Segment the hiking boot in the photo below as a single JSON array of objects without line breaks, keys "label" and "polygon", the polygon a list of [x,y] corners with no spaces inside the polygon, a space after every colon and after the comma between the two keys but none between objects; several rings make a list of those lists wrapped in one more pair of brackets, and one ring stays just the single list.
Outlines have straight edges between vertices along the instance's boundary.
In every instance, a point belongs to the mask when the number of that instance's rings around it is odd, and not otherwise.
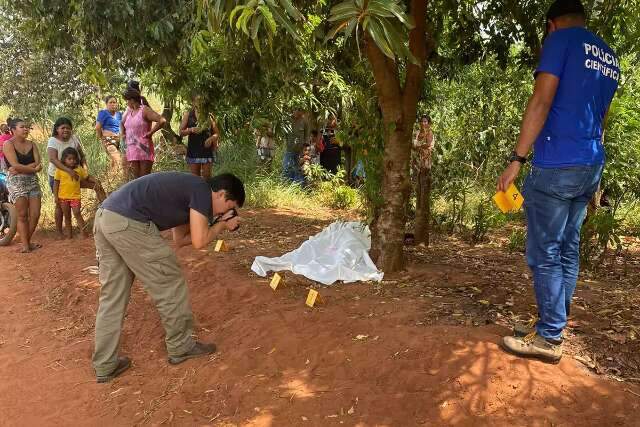
[{"label": "hiking boot", "polygon": [[514,337],[524,337],[535,331],[535,327],[538,321],[538,317],[533,317],[530,321],[525,323],[519,322],[514,325],[513,332]]},{"label": "hiking boot", "polygon": [[540,336],[534,332],[524,337],[504,336],[500,344],[504,351],[506,351],[517,356],[529,358],[536,358],[548,363],[558,363],[562,356],[562,340],[554,341],[548,340]]},{"label": "hiking boot", "polygon": [[115,369],[110,374],[99,376],[101,375],[96,375],[97,383],[105,383],[110,381],[124,372],[131,367],[131,362],[130,358],[126,357],[118,357],[118,363]]},{"label": "hiking boot", "polygon": [[196,342],[191,350],[181,355],[177,356],[169,356],[168,361],[170,364],[175,365],[183,362],[189,359],[198,357],[214,353],[216,350],[215,344],[208,344]]}]

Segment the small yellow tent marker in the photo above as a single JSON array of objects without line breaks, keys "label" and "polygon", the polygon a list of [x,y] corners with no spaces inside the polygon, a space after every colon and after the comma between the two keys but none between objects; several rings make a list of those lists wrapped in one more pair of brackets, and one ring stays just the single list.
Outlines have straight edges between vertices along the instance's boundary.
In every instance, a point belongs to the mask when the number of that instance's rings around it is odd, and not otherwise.
[{"label": "small yellow tent marker", "polygon": [[284,286],[285,283],[284,278],[284,273],[283,275],[276,273],[275,273],[271,281],[270,286],[274,291],[280,286]]},{"label": "small yellow tent marker", "polygon": [[313,308],[316,303],[324,303],[324,302],[318,291],[314,290],[315,289],[310,289],[306,300],[306,305]]},{"label": "small yellow tent marker", "polygon": [[214,250],[216,252],[224,252],[228,251],[228,247],[227,246],[223,240],[218,240],[215,245]]},{"label": "small yellow tent marker", "polygon": [[524,201],[523,197],[513,183],[512,183],[508,189],[504,192],[499,192],[495,194],[493,198],[496,204],[503,213],[512,212],[518,211],[521,207]]}]

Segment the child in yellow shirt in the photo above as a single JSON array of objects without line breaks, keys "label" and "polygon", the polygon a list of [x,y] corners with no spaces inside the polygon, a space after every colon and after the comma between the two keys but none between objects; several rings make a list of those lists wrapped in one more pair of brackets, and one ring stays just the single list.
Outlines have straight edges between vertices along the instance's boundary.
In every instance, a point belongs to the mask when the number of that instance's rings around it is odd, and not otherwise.
[{"label": "child in yellow shirt", "polygon": [[81,194],[80,189],[82,180],[90,182],[97,186],[97,182],[93,177],[89,176],[87,171],[83,168],[79,166],[80,160],[80,156],[76,149],[72,147],[68,147],[62,152],[61,161],[64,165],[76,172],[80,179],[73,179],[71,175],[63,170],[57,169],[54,176],[54,184],[53,191],[56,204],[60,206],[62,210],[65,223],[65,229],[67,237],[71,239],[73,236],[71,218],[71,213],[74,217],[85,238],[89,236],[89,232],[85,229],[86,225],[81,212]]}]

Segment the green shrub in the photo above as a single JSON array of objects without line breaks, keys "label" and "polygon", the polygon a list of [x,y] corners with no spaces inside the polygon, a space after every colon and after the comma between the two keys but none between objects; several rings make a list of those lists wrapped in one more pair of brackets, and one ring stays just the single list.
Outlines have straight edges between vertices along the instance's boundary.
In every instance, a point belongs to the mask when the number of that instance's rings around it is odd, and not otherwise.
[{"label": "green shrub", "polygon": [[526,246],[526,241],[527,233],[526,228],[514,228],[509,236],[508,241],[506,247],[508,251],[512,253],[517,252],[524,253]]}]

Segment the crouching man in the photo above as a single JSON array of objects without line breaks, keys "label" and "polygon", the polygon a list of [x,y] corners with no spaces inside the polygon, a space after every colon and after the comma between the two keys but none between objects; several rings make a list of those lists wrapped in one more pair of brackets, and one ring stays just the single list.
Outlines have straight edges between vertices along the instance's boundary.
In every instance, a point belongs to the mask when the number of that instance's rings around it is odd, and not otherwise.
[{"label": "crouching man", "polygon": [[[169,363],[178,364],[188,359],[213,353],[216,345],[197,342],[192,338],[193,320],[186,283],[174,252],[159,233],[172,228],[176,248],[190,244],[197,249],[204,248],[224,230],[234,231],[239,225],[235,210],[243,205],[245,198],[244,184],[234,175],[222,174],[205,181],[201,177],[179,172],[163,172],[148,175],[129,182],[107,198],[96,213],[94,231],[101,289],[95,327],[95,350],[92,358],[98,383],[108,382],[129,368],[131,364],[129,357],[118,357],[118,350],[122,326],[134,278],[138,278],[155,302],[166,333],[165,340]],[[215,216],[220,220],[209,226]]]}]

